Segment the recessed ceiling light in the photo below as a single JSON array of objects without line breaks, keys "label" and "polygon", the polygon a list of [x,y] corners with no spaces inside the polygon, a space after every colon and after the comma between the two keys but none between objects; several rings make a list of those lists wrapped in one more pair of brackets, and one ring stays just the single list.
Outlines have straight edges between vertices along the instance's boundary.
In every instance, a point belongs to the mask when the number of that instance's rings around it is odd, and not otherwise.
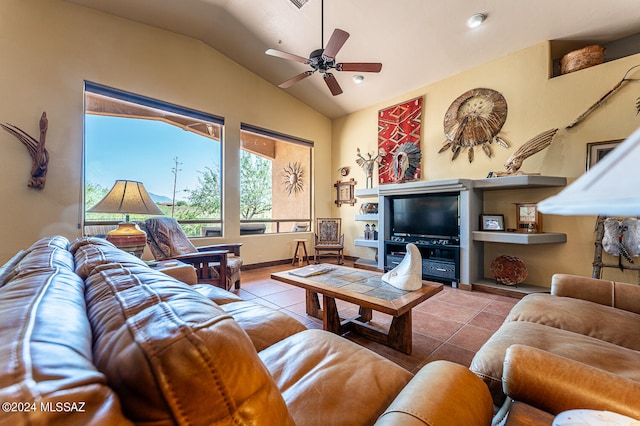
[{"label": "recessed ceiling light", "polygon": [[355,83],[358,84],[362,83],[364,79],[364,76],[362,75],[354,75],[352,78]]},{"label": "recessed ceiling light", "polygon": [[475,28],[479,26],[483,23],[486,18],[486,15],[481,13],[477,13],[473,15],[467,20],[467,26],[470,28]]}]

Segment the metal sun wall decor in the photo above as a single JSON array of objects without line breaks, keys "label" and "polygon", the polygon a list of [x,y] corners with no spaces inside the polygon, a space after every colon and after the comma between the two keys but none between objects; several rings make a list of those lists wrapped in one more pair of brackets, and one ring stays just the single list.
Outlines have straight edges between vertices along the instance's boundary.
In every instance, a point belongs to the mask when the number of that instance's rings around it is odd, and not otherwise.
[{"label": "metal sun wall decor", "polygon": [[303,170],[302,165],[297,162],[292,163],[294,164],[289,163],[284,169],[283,174],[284,177],[283,184],[288,195],[289,196],[293,195],[297,196],[299,192],[302,192],[304,188],[303,185]]},{"label": "metal sun wall decor", "polygon": [[46,135],[48,128],[48,120],[45,111],[41,116],[39,124],[40,132],[40,138],[37,140],[16,126],[9,124],[0,124],[3,129],[18,139],[27,148],[32,159],[31,178],[27,186],[36,189],[43,189],[45,185],[49,159],[49,152],[45,149]]},{"label": "metal sun wall decor", "polygon": [[416,180],[420,180],[420,164],[422,157],[420,146],[421,120],[423,99],[419,97],[390,107],[379,111],[378,118],[378,152],[380,157],[379,170],[379,183],[397,183]]},{"label": "metal sun wall decor", "polygon": [[492,153],[489,145],[493,142],[508,149],[508,143],[498,136],[507,116],[507,103],[504,97],[495,90],[483,88],[475,88],[464,93],[454,100],[445,114],[444,121],[444,131],[447,139],[438,153],[442,153],[451,148],[453,162],[464,148],[468,148],[468,162],[472,162],[474,158],[474,146],[480,146],[487,156],[491,159]]}]

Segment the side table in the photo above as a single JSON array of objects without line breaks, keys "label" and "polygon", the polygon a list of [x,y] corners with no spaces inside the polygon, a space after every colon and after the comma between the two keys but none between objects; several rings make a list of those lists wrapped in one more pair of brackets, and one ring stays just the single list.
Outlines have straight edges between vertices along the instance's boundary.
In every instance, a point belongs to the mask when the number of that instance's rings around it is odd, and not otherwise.
[{"label": "side table", "polygon": [[308,266],[310,263],[306,247],[306,239],[295,239],[296,246],[292,260],[292,265],[295,265],[296,259],[297,259],[299,266],[305,259]]}]

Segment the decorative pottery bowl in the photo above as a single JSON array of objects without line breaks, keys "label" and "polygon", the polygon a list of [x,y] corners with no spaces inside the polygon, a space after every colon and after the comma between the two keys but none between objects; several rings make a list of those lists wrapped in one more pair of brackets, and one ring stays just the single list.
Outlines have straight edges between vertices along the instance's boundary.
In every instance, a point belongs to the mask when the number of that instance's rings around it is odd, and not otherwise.
[{"label": "decorative pottery bowl", "polygon": [[378,212],[378,203],[363,203],[360,208],[360,213],[363,214],[377,214]]},{"label": "decorative pottery bowl", "polygon": [[513,286],[523,282],[527,277],[528,273],[527,268],[523,260],[517,257],[505,255],[502,255],[493,260],[490,266],[490,269],[497,282],[509,286]]}]

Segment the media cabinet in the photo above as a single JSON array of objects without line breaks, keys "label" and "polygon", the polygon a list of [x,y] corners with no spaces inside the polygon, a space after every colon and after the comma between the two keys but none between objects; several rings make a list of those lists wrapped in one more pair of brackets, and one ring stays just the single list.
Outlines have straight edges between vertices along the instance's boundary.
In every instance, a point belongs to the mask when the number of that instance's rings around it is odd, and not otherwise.
[{"label": "media cabinet", "polygon": [[[423,257],[423,276],[427,279],[443,282],[470,290],[475,286],[484,286],[483,290],[491,291],[492,287],[501,287],[485,277],[484,262],[484,243],[495,242],[513,244],[553,244],[566,242],[566,233],[546,232],[533,234],[493,231],[489,232],[479,231],[479,217],[484,211],[484,192],[489,191],[561,187],[566,186],[566,178],[536,175],[513,176],[479,179],[453,179],[434,181],[422,181],[383,185],[376,188],[364,190],[356,190],[355,195],[361,198],[377,198],[379,207],[378,226],[379,238],[375,247],[379,254],[376,267],[380,270],[388,270],[393,268],[394,263],[401,259],[407,242],[417,241],[399,241],[392,239],[391,231],[390,204],[393,197],[434,193],[449,193],[454,192],[459,194],[459,220],[460,232],[459,241],[443,243],[439,241],[419,241],[417,245]],[[517,289],[509,287],[509,291],[526,292],[544,291],[544,288],[527,285],[519,285]]]}]

